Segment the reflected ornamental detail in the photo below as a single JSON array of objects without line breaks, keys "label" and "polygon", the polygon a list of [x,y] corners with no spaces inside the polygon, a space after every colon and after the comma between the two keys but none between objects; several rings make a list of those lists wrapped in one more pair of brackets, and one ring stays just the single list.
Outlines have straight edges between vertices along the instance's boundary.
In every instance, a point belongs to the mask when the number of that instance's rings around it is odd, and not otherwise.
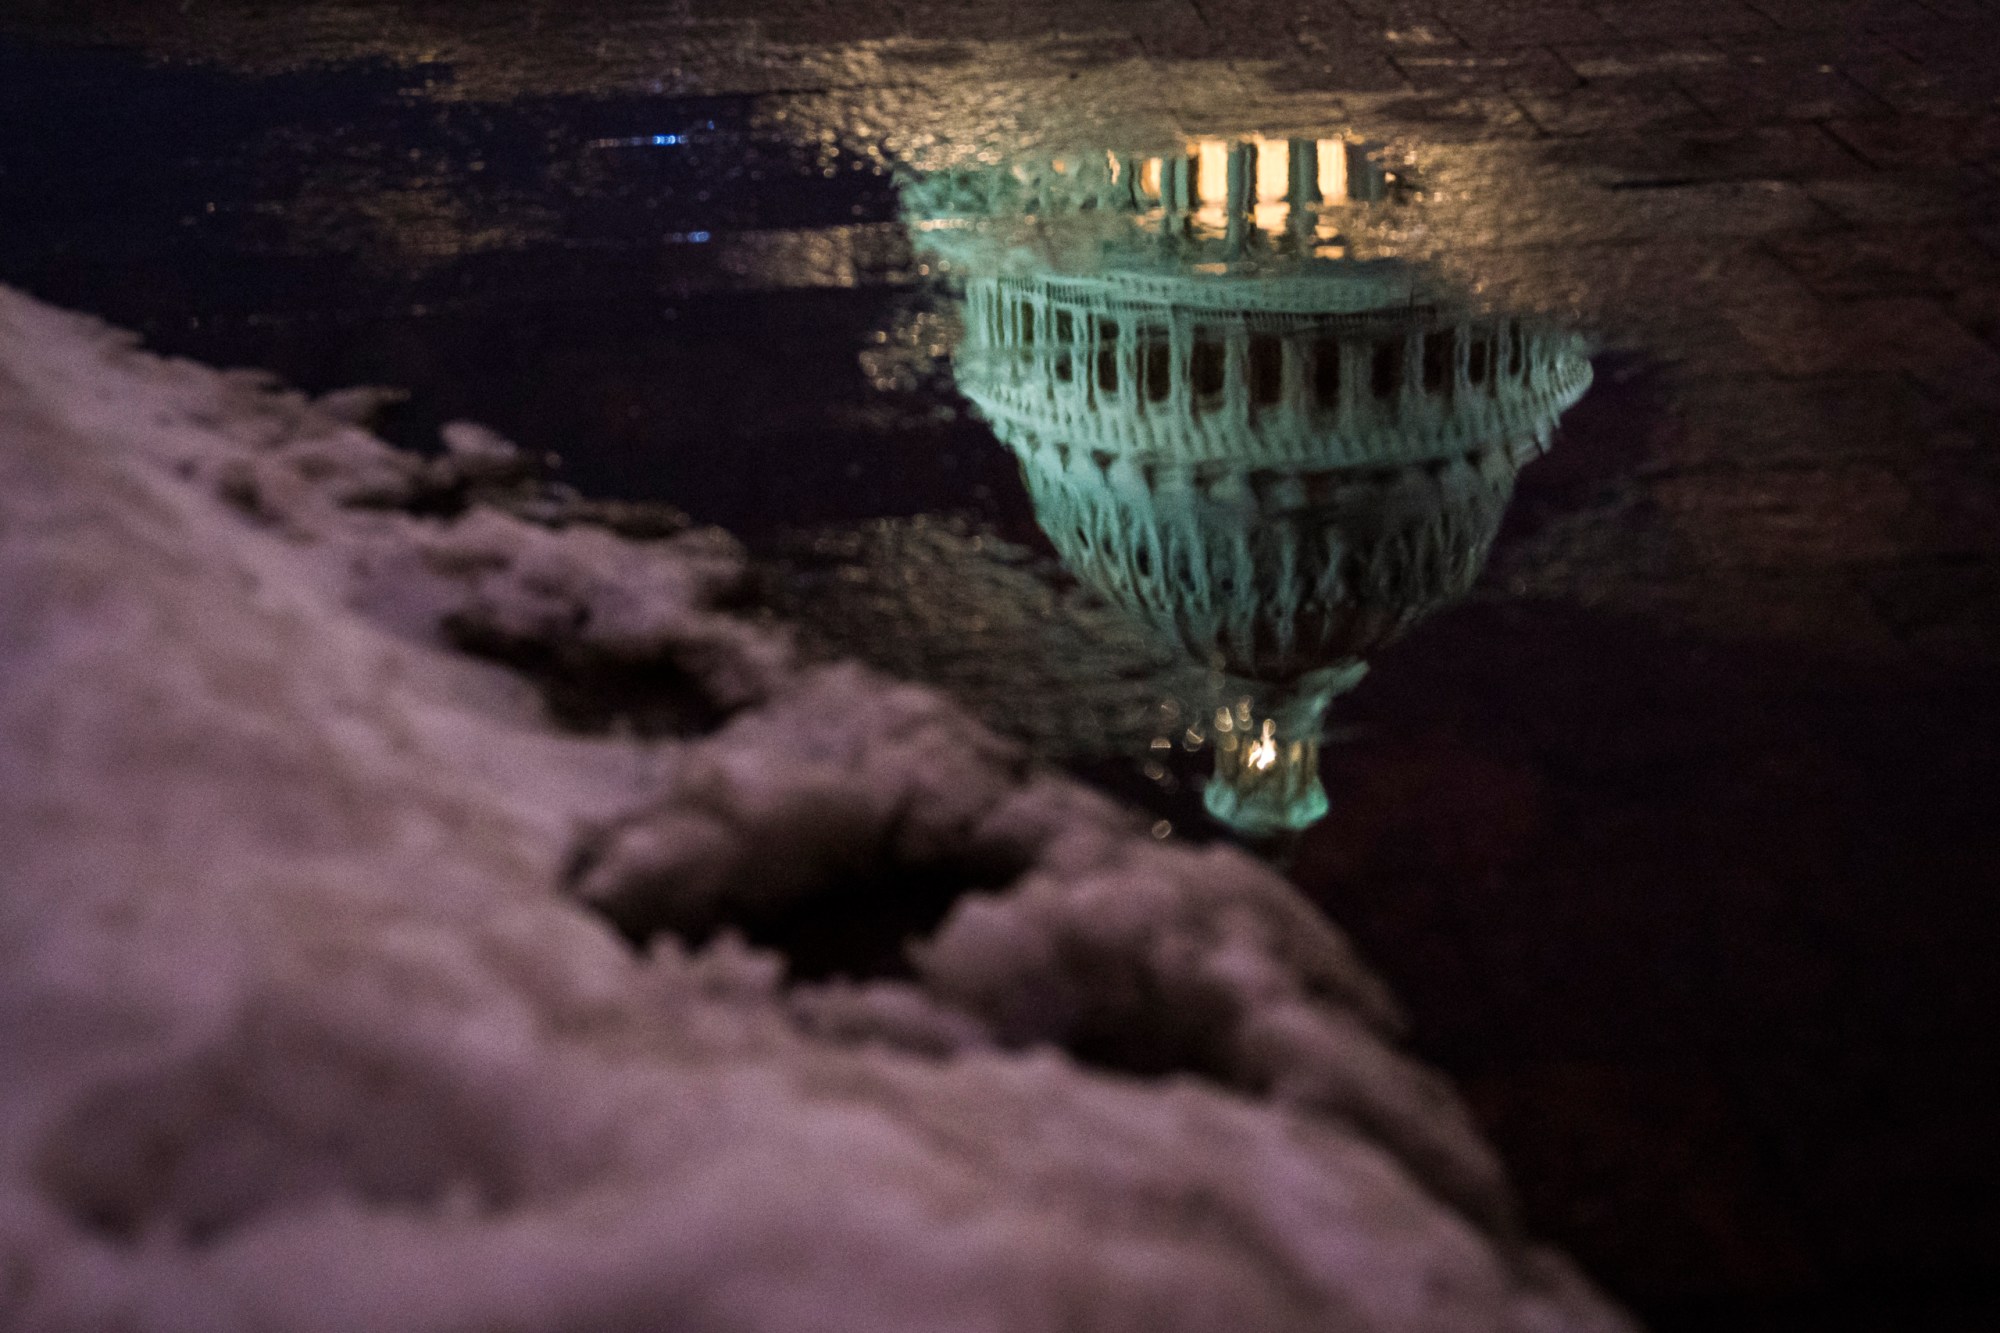
[{"label": "reflected ornamental detail", "polygon": [[1327,812],[1317,753],[1331,700],[1361,680],[1369,656],[1471,588],[1483,566],[1520,468],[1548,448],[1558,417],[1588,389],[1592,374],[1581,337],[1534,321],[1475,311],[1410,263],[1349,256],[1342,215],[1393,195],[1398,185],[1357,145],[1334,139],[1199,140],[1157,153],[1075,152],[944,173],[907,183],[904,196],[918,241],[963,281],[963,336],[952,361],[959,387],[1017,459],[1039,522],[1068,568],[1096,591],[1213,671],[1213,697],[1193,702],[1189,743],[1214,743],[1217,764],[1204,803],[1221,822],[1253,837],[1306,827]]}]

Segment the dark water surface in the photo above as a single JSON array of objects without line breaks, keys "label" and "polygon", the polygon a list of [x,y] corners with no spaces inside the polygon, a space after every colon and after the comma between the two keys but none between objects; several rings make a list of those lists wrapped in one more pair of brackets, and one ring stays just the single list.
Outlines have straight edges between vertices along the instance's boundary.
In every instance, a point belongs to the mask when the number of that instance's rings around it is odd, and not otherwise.
[{"label": "dark water surface", "polygon": [[85,42],[20,21],[0,43],[0,280],[141,331],[158,350],[268,369],[314,392],[371,382],[410,390],[383,429],[416,449],[457,416],[491,423],[588,495],[664,501],[741,534],[772,568],[772,597],[824,646],[951,689],[997,727],[1150,807],[1162,836],[1254,835],[1363,946],[1411,1005],[1419,1048],[1458,1077],[1515,1169],[1536,1223],[1662,1329],[1990,1328],[2000,1216],[1995,1104],[1996,774],[2000,361],[1896,257],[1988,226],[1990,202],[1774,138],[1630,101],[1593,131],[1551,136],[1417,98],[1258,80],[1219,60],[1144,61],[1130,44],[961,31],[802,35],[708,21],[572,20],[521,56],[490,22],[314,6],[293,50],[256,14],[187,29],[132,4]]}]

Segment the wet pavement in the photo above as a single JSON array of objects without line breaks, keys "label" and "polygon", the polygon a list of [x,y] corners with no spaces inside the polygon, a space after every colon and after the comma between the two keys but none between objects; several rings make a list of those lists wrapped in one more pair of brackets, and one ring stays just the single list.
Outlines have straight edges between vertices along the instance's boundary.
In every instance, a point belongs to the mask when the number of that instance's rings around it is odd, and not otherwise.
[{"label": "wet pavement", "polygon": [[1512,1167],[1534,1223],[1658,1329],[1983,1329],[2000,1325],[2000,1149],[1995,1130],[2000,612],[2000,14],[1971,3],[1298,3],[1135,0],[1096,6],[801,5],[319,4],[278,21],[258,6],[111,5],[82,22],[16,4],[0,35],[0,280],[138,329],[165,351],[270,369],[313,390],[376,382],[412,390],[385,428],[416,448],[458,415],[491,422],[587,494],[663,501],[736,530],[768,559],[771,600],[820,642],[952,690],[991,723],[1150,807],[1164,837],[1222,837],[1209,772],[1290,774],[1277,807],[1246,785],[1232,807],[1306,811],[1276,851],[1407,1001],[1421,1052],[1457,1077]]}]

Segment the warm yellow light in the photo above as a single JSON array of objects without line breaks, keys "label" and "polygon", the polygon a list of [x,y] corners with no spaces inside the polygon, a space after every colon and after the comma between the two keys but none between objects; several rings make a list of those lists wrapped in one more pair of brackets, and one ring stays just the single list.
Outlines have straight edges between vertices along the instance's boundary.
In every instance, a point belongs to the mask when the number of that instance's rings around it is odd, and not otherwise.
[{"label": "warm yellow light", "polygon": [[1343,204],[1348,202],[1347,160],[1344,141],[1337,139],[1322,139],[1317,142],[1318,185],[1324,204]]},{"label": "warm yellow light", "polygon": [[1247,754],[1248,764],[1259,771],[1268,771],[1277,761],[1278,753],[1275,738],[1275,721],[1267,718],[1263,724],[1262,734],[1250,747]]},{"label": "warm yellow light", "polygon": [[1147,159],[1141,166],[1139,177],[1139,190],[1144,197],[1158,199],[1162,192],[1163,160],[1157,157]]},{"label": "warm yellow light", "polygon": [[1199,201],[1207,205],[1219,205],[1227,203],[1229,144],[1222,139],[1204,139],[1197,142],[1197,163],[1196,190]]},{"label": "warm yellow light", "polygon": [[1283,140],[1260,137],[1253,140],[1256,151],[1256,200],[1262,204],[1282,203],[1287,199],[1290,180],[1289,143]]}]

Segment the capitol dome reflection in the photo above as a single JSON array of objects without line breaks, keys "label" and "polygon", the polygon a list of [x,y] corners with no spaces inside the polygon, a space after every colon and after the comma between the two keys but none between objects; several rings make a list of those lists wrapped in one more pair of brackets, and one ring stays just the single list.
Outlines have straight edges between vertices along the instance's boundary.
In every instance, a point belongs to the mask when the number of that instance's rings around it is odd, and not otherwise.
[{"label": "capitol dome reflection", "polygon": [[1355,146],[1333,139],[1198,141],[1155,154],[1064,154],[937,174],[912,184],[907,199],[920,239],[964,280],[964,333],[952,364],[959,387],[1017,459],[1038,520],[1066,565],[1089,586],[1215,673],[1190,735],[1214,743],[1216,766],[1204,802],[1216,819],[1253,837],[1306,827],[1327,812],[1317,756],[1330,702],[1361,679],[1371,655],[1471,588],[1485,562],[1519,469],[1548,447],[1557,418],[1587,390],[1592,376],[1581,338],[1535,321],[1474,313],[1404,262],[1346,256],[1342,213],[1391,192],[1395,183]]}]

